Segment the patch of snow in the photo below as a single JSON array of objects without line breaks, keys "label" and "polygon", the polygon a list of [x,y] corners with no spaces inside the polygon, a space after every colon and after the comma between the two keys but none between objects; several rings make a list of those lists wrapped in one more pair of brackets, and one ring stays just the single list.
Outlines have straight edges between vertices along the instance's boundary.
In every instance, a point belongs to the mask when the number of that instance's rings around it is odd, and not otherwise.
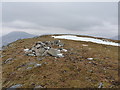
[{"label": "patch of snow", "polygon": [[30,50],[28,49],[24,49],[25,52],[28,52]]},{"label": "patch of snow", "polygon": [[120,46],[119,43],[117,43],[109,41],[105,41],[98,39],[85,37],[80,37],[73,35],[61,35],[59,36],[51,36],[54,38],[65,39],[72,40],[83,41],[96,43],[101,44],[109,45],[116,46]]}]

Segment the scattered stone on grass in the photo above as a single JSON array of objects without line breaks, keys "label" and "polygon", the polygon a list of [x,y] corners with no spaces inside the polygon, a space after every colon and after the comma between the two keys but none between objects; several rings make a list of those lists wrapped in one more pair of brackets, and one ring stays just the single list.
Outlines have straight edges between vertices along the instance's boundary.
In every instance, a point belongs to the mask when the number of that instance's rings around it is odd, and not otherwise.
[{"label": "scattered stone on grass", "polygon": [[27,70],[31,69],[42,66],[43,65],[35,62],[30,62],[26,64],[23,64],[17,67],[16,69],[21,70]]},{"label": "scattered stone on grass", "polygon": [[31,63],[27,63],[26,67],[27,65],[27,69],[31,69],[37,67],[42,66],[42,64],[40,64],[33,62],[29,62]]}]

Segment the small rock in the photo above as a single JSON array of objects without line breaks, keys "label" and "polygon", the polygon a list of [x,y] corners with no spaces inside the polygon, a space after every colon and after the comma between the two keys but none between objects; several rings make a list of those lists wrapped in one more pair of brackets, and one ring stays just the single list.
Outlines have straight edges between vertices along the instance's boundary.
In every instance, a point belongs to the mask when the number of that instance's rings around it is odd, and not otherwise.
[{"label": "small rock", "polygon": [[81,45],[83,46],[87,46],[89,45],[83,44]]},{"label": "small rock", "polygon": [[45,51],[45,49],[44,48],[40,48],[35,50],[36,54],[36,56],[43,56],[43,55]]},{"label": "small rock", "polygon": [[5,60],[4,64],[5,62],[5,64],[8,63],[8,62],[13,60],[13,58],[7,58],[9,59]]},{"label": "small rock", "polygon": [[88,62],[90,64],[93,62]]},{"label": "small rock", "polygon": [[44,57],[36,59],[39,61],[41,61],[46,58]]},{"label": "small rock", "polygon": [[27,71],[29,69],[32,69],[32,67],[27,67]]},{"label": "small rock", "polygon": [[39,64],[34,62],[31,62],[26,64],[26,69],[30,69],[38,67],[42,65],[43,64]]},{"label": "small rock", "polygon": [[25,66],[25,64],[23,64],[21,65],[16,67],[16,69],[20,68]]},{"label": "small rock", "polygon": [[89,70],[89,72],[93,73],[93,70]]},{"label": "small rock", "polygon": [[35,88],[43,88],[40,84],[39,86],[35,86]]},{"label": "small rock", "polygon": [[47,62],[42,63],[45,64],[47,64]]},{"label": "small rock", "polygon": [[34,47],[39,48],[42,46],[39,44],[38,44]]},{"label": "small rock", "polygon": [[49,47],[44,47],[45,50],[49,50],[51,48]]},{"label": "small rock", "polygon": [[62,53],[58,54],[57,53],[57,57],[64,57]]},{"label": "small rock", "polygon": [[66,49],[62,49],[63,52],[67,52],[67,50]]},{"label": "small rock", "polygon": [[99,84],[98,88],[102,88],[103,87],[103,83],[99,83]]},{"label": "small rock", "polygon": [[35,64],[34,68],[35,67],[38,67],[43,65],[41,64]]},{"label": "small rock", "polygon": [[87,58],[87,60],[93,60],[93,58]]},{"label": "small rock", "polygon": [[11,88],[19,88],[23,85],[21,84],[17,84],[10,87]]},{"label": "small rock", "polygon": [[49,54],[56,57],[63,57],[63,56],[62,52],[61,54],[59,50],[52,48],[49,50],[48,49],[48,54]]},{"label": "small rock", "polygon": [[29,56],[37,56],[34,54],[26,54]]},{"label": "small rock", "polygon": [[30,50],[28,49],[24,49],[25,52],[28,52]]}]

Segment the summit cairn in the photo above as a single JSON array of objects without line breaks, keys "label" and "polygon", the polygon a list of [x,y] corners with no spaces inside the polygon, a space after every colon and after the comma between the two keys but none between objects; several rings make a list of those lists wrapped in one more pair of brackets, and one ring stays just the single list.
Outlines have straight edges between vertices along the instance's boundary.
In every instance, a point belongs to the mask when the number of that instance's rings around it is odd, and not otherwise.
[{"label": "summit cairn", "polygon": [[[24,49],[25,54],[29,56],[48,56],[49,55],[55,57],[64,57],[62,53],[61,54],[62,51],[66,52],[68,50],[64,49],[63,48],[64,44],[59,40],[54,40],[56,41],[43,41],[45,42],[40,41],[36,42],[34,46],[30,49]],[[58,46],[58,48],[53,48],[56,46]]]}]

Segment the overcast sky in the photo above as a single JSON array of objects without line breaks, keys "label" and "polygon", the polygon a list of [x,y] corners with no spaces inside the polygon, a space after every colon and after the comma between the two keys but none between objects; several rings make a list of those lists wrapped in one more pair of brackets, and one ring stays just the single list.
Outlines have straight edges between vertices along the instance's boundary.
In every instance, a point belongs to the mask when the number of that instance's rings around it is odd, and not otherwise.
[{"label": "overcast sky", "polygon": [[76,34],[93,36],[104,37],[108,38],[116,36],[118,33],[118,3],[116,2],[91,2],[65,2],[57,2],[59,3],[48,2],[42,3],[44,2],[20,2],[12,3],[5,2],[7,3],[2,3],[2,13],[3,35],[13,31],[24,31],[33,34],[39,35],[43,34],[60,33],[69,33]]}]

